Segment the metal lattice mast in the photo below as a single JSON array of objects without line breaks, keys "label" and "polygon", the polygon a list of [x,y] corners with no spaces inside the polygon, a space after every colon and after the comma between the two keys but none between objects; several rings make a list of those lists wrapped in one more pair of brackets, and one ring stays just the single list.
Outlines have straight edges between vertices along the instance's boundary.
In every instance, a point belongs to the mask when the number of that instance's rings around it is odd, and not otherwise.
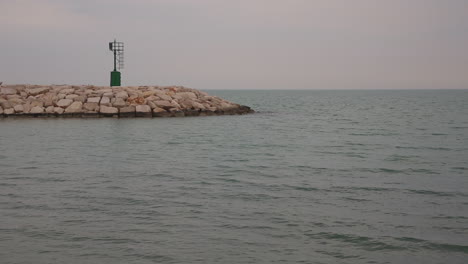
[{"label": "metal lattice mast", "polygon": [[115,39],[114,42],[109,42],[109,50],[113,52],[114,56],[114,69],[111,73],[111,77],[110,84],[112,86],[120,86],[121,84],[121,73],[117,70],[119,70],[123,69],[124,65],[124,46],[123,42],[117,42]]}]

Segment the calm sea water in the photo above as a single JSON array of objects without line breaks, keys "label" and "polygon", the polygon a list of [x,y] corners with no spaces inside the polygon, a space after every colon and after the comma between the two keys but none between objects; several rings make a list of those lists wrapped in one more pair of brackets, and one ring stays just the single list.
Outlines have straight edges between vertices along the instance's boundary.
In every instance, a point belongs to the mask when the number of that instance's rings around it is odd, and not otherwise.
[{"label": "calm sea water", "polygon": [[251,106],[259,112],[254,115],[159,119],[0,119],[0,263],[468,263],[468,90],[460,91],[209,91],[230,100]]}]

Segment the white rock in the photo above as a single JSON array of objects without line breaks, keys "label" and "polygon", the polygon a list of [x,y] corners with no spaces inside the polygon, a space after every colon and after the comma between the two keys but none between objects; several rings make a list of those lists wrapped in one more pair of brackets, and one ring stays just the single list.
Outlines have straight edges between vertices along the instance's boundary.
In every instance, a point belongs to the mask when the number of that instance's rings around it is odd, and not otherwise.
[{"label": "white rock", "polygon": [[89,103],[85,103],[83,106],[83,108],[89,111],[97,111],[98,109],[98,103],[92,102],[94,103],[87,102]]},{"label": "white rock", "polygon": [[172,100],[172,97],[166,94],[166,92],[159,90],[157,90],[153,93],[155,94],[160,98],[163,100],[168,101]]},{"label": "white rock", "polygon": [[35,114],[42,113],[44,112],[44,108],[39,106],[37,106],[33,107],[30,111],[30,113]]},{"label": "white rock", "polygon": [[89,97],[87,100],[88,103],[99,103],[101,99],[100,97]]},{"label": "white rock", "polygon": [[135,110],[135,106],[127,106],[119,109],[120,113],[133,113],[137,110]]},{"label": "white rock", "polygon": [[166,110],[162,108],[157,107],[153,109],[154,114],[155,113],[159,113],[166,112]]},{"label": "white rock", "polygon": [[45,110],[46,113],[54,113],[54,106],[48,106]]},{"label": "white rock", "polygon": [[114,103],[113,104],[114,107],[122,107],[126,106],[126,103],[123,98],[116,98]]},{"label": "white rock", "polygon": [[14,109],[13,108],[9,108],[4,110],[4,114],[9,115],[14,114]]},{"label": "white rock", "polygon": [[221,102],[220,107],[222,110],[229,110],[235,107],[233,106],[235,105],[225,102]]},{"label": "white rock", "polygon": [[87,99],[83,96],[78,96],[72,99],[75,101],[76,101],[84,103],[86,100]]},{"label": "white rock", "polygon": [[155,91],[146,91],[142,93],[142,96],[146,98],[155,94]]},{"label": "white rock", "polygon": [[153,109],[157,107],[155,103],[151,101],[147,101],[147,104],[151,107],[149,108]]},{"label": "white rock", "polygon": [[76,102],[73,102],[70,106],[65,109],[65,112],[68,113],[77,113],[82,112],[82,103],[78,101],[74,101]]},{"label": "white rock", "polygon": [[73,103],[73,100],[69,99],[62,99],[57,102],[57,106],[65,108],[66,107],[67,107]]},{"label": "white rock", "polygon": [[173,94],[175,95],[171,95],[172,98],[176,100],[182,100],[183,98],[183,97],[177,94]]},{"label": "white rock", "polygon": [[54,101],[57,101],[57,96],[54,94],[46,94],[43,98],[45,108],[46,107],[52,106],[54,105]]},{"label": "white rock", "polygon": [[21,99],[21,96],[16,94],[12,95],[6,95],[6,98],[9,100]]},{"label": "white rock", "polygon": [[26,92],[31,95],[34,96],[45,93],[49,91],[49,88],[41,87],[40,88],[36,88],[26,89]]},{"label": "white rock", "polygon": [[192,102],[192,106],[196,109],[199,109],[204,110],[205,108],[205,106],[200,103],[196,102]]},{"label": "white rock", "polygon": [[60,92],[58,93],[67,95],[69,94],[73,94],[75,91],[75,89],[71,88],[68,88],[60,90]]},{"label": "white rock", "polygon": [[23,105],[17,104],[19,105],[15,105],[14,108],[15,112],[18,113],[24,112],[24,108]]},{"label": "white rock", "polygon": [[136,112],[143,113],[151,113],[151,107],[148,105],[136,105]]},{"label": "white rock", "polygon": [[176,94],[182,97],[182,98],[189,99],[197,99],[197,97],[195,93],[191,92],[181,92]]},{"label": "white rock", "polygon": [[108,89],[100,89],[95,91],[102,94],[106,93],[110,93],[114,91],[110,88],[106,88]]},{"label": "white rock", "polygon": [[116,99],[117,98],[121,98],[124,99],[124,100],[128,98],[128,93],[126,91],[122,91],[115,94]]},{"label": "white rock", "polygon": [[102,105],[101,107],[100,105],[100,113],[107,114],[117,114],[118,112],[118,108],[105,106],[106,105]]},{"label": "white rock", "polygon": [[2,107],[0,107],[0,115],[3,114],[4,111]]},{"label": "white rock", "polygon": [[29,113],[31,109],[31,105],[30,102],[26,102],[23,106],[23,112],[25,113]]},{"label": "white rock", "polygon": [[54,107],[54,112],[58,114],[62,114],[64,111],[64,109],[60,107]]},{"label": "white rock", "polygon": [[171,102],[160,100],[155,101],[153,102],[155,103],[157,107],[164,108],[166,109],[174,107],[174,106]]},{"label": "white rock", "polygon": [[110,98],[108,97],[102,97],[100,101],[100,105],[109,106],[110,104]]},{"label": "white rock", "polygon": [[0,89],[0,94],[5,95],[13,95],[17,93],[17,90],[13,88],[7,87],[3,87],[1,88]]},{"label": "white rock", "polygon": [[68,96],[67,94],[65,98],[68,99],[72,99],[72,100],[80,95],[73,94],[69,94]]},{"label": "white rock", "polygon": [[13,106],[9,101],[5,100],[0,100],[0,106],[4,108],[5,109],[12,108]]},{"label": "white rock", "polygon": [[30,102],[31,106],[32,107],[38,106],[40,107],[44,107],[44,102],[39,100],[34,99],[36,100]]},{"label": "white rock", "polygon": [[9,100],[10,104],[13,106],[20,104],[23,104],[24,102],[22,99],[18,98],[13,98]]}]

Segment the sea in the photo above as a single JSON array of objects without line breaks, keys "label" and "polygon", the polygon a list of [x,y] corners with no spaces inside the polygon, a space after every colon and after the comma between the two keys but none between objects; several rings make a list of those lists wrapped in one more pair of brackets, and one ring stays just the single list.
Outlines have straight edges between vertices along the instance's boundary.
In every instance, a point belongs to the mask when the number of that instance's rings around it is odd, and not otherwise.
[{"label": "sea", "polygon": [[257,113],[246,115],[173,118],[90,119],[34,118],[28,119],[0,118],[0,264],[97,263],[404,263],[468,263],[468,90],[310,90],[306,91],[228,90],[206,92],[255,109]]}]

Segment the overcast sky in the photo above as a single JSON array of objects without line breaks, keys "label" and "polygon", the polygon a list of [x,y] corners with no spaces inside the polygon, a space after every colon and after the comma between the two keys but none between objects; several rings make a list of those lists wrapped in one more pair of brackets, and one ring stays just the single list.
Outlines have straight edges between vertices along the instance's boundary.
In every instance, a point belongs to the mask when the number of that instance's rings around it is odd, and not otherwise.
[{"label": "overcast sky", "polygon": [[109,73],[113,67],[112,53],[108,49],[108,43],[115,38],[125,43],[125,67],[122,71],[123,85],[181,85],[201,89],[377,89],[468,88],[468,0],[0,0],[0,81],[8,83],[55,84],[84,84],[109,85]]}]

